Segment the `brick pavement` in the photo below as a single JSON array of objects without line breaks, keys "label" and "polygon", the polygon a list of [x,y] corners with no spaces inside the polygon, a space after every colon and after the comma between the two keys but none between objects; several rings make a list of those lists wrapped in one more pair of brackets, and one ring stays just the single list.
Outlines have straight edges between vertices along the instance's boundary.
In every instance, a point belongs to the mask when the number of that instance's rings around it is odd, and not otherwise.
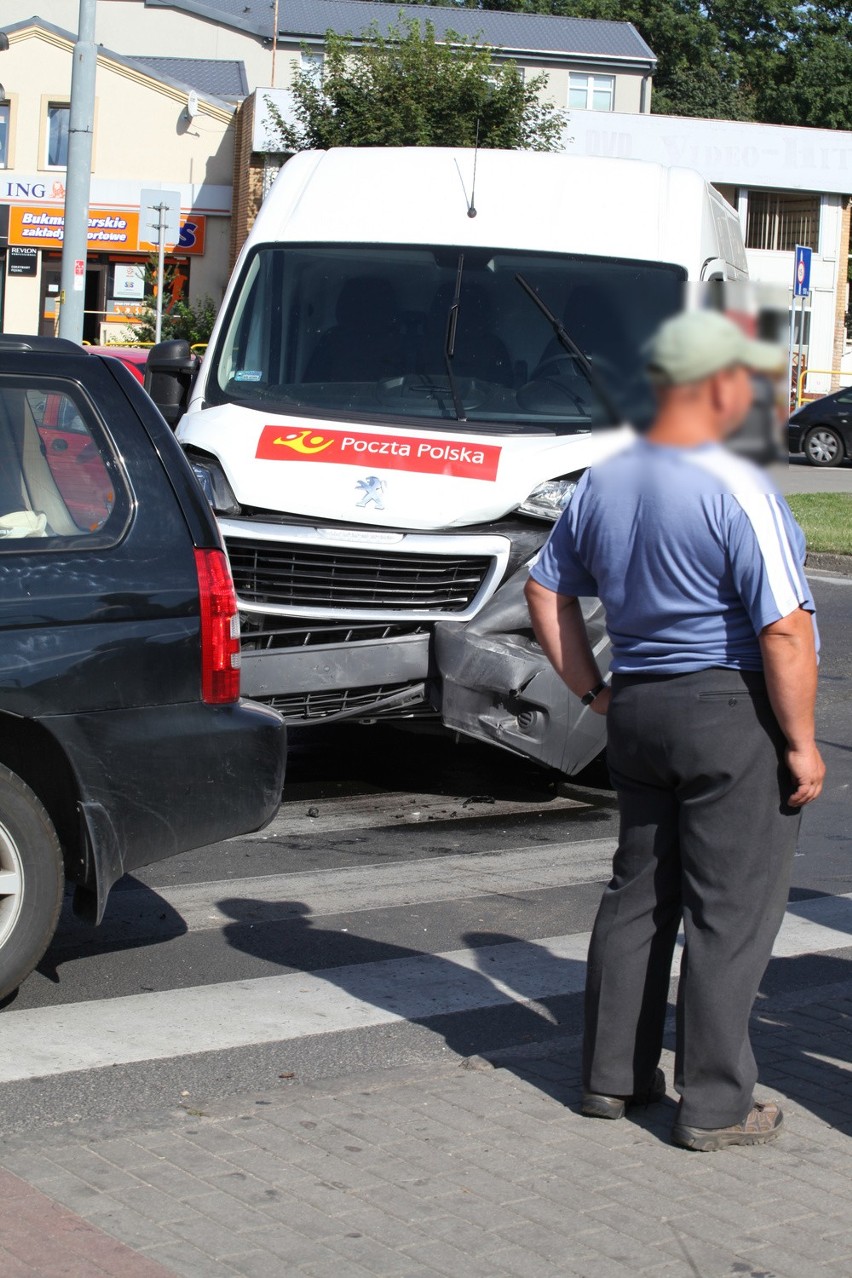
[{"label": "brick pavement", "polygon": [[[0,1272],[6,1278],[158,1278],[165,1274],[196,1278],[376,1278],[502,1278],[636,1278],[637,1274],[663,1278],[796,1278],[852,1274],[852,981],[786,995],[761,1003],[753,1024],[764,1095],[783,1096],[788,1125],[777,1145],[702,1155],[677,1150],[667,1142],[675,1107],[672,1099],[614,1124],[579,1117],[576,1038],[478,1060],[382,1071],[313,1085],[285,1079],[277,1091],[99,1124],[80,1123],[0,1140]],[[671,1054],[662,1061],[671,1079]]]}]

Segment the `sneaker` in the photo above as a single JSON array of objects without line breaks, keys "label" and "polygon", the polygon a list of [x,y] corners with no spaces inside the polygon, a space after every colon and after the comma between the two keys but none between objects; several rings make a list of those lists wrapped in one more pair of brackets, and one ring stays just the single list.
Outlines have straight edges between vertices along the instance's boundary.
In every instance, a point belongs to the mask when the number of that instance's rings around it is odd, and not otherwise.
[{"label": "sneaker", "polygon": [[610,1096],[583,1091],[581,1113],[585,1116],[614,1120],[622,1118],[628,1107],[640,1105],[645,1106],[662,1100],[666,1094],[666,1085],[663,1071],[658,1068],[655,1072],[654,1079],[650,1087],[643,1091],[627,1096]]},{"label": "sneaker", "polygon": [[783,1126],[783,1114],[777,1102],[755,1103],[743,1122],[725,1128],[705,1129],[678,1123],[673,1127],[672,1138],[673,1143],[684,1148],[704,1152],[716,1151],[729,1146],[745,1146],[769,1143],[778,1138]]}]

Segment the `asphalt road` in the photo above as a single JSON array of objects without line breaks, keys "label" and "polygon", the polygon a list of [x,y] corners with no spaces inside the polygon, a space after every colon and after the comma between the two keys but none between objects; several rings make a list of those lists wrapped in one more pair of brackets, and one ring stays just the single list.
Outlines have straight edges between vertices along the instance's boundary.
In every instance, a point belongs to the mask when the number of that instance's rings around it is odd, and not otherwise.
[{"label": "asphalt road", "polygon": [[[260,834],[198,850],[127,877],[112,894],[103,927],[93,932],[66,915],[53,946],[37,971],[0,1013],[0,1115],[6,1132],[82,1118],[113,1118],[126,1112],[271,1087],[294,1075],[309,1080],[544,1041],[579,1029],[585,946],[618,828],[615,805],[600,767],[567,784],[512,756],[470,743],[377,727],[295,733],[285,804],[273,825]],[[805,812],[784,941],[766,976],[767,993],[821,989],[847,977],[852,929],[852,863],[849,856],[850,627],[852,578],[814,574],[825,651],[819,709],[820,738],[829,768],[825,796]]]},{"label": "asphalt road", "polygon": [[804,492],[852,492],[852,462],[845,460],[840,466],[828,468],[813,466],[806,462],[804,456],[800,454],[791,456],[788,465],[773,469],[773,475],[781,492],[786,494]]}]

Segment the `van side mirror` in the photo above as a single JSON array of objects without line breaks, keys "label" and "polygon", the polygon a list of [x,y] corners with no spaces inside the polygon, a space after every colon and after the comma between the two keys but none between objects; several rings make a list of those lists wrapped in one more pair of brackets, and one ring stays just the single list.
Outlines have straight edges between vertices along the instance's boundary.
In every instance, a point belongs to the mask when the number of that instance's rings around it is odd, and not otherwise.
[{"label": "van side mirror", "polygon": [[173,339],[160,342],[151,349],[146,363],[144,385],[146,390],[169,425],[174,429],[188,406],[191,387],[200,364],[199,358],[191,352],[187,339]]}]

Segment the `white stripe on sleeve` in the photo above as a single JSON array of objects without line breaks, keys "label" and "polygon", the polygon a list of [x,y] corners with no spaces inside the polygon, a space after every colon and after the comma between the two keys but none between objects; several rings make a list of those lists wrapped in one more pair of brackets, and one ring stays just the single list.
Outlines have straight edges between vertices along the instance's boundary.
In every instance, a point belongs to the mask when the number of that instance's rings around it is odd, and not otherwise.
[{"label": "white stripe on sleeve", "polygon": [[786,533],[778,503],[778,499],[773,493],[734,493],[734,497],[746,515],[754,533],[765,566],[768,583],[780,616],[784,617],[795,611],[806,599],[793,551]]}]

